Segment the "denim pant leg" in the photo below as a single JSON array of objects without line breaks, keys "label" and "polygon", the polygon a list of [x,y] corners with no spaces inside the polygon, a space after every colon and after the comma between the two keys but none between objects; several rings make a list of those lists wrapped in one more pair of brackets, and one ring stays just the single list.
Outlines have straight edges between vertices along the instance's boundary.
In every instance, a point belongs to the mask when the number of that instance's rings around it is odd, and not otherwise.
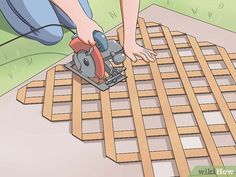
[{"label": "denim pant leg", "polygon": [[[53,4],[54,9],[59,19],[60,23],[69,28],[74,29],[76,28],[76,26],[70,18],[59,8],[55,5]],[[93,18],[93,14],[89,4],[88,0],[78,0],[84,11],[89,18]]]},{"label": "denim pant leg", "polygon": [[[0,0],[0,9],[3,15],[14,30],[20,34],[24,34],[34,29],[36,29],[46,25],[53,24],[60,24],[62,23],[68,27],[75,28],[74,24],[67,15],[58,8],[49,0],[36,0],[38,1],[32,0]],[[46,45],[52,45],[57,43],[61,40],[63,36],[63,32],[61,28],[57,26],[53,27],[48,27],[40,30],[36,32],[29,34],[27,37],[38,41]],[[92,17],[92,13],[87,0],[78,0],[88,16]]]},{"label": "denim pant leg", "polygon": [[[36,0],[38,1],[32,0],[0,0],[0,9],[3,15],[14,30],[20,34],[24,34],[28,32],[46,25],[53,24],[60,24],[57,16],[49,0]],[[57,27],[51,26],[53,27],[48,27],[40,30],[36,32],[29,34],[27,37],[38,41],[46,45],[50,45],[54,44],[58,42],[62,39],[63,35],[63,31],[62,31],[61,27]]]}]

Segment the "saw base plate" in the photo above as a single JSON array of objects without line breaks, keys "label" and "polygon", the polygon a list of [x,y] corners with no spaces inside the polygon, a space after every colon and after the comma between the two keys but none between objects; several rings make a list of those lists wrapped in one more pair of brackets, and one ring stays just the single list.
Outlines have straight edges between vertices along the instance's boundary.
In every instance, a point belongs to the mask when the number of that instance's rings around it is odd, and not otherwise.
[{"label": "saw base plate", "polygon": [[[109,82],[108,82],[105,80],[100,80],[103,81],[98,83],[91,79],[85,76],[80,72],[77,69],[75,65],[75,63],[72,59],[72,61],[66,64],[65,67],[74,73],[79,76],[83,79],[97,88],[102,91],[104,91],[117,84],[122,81],[126,79],[127,77],[121,73],[120,74],[115,76],[113,80],[113,78],[109,78]],[[123,72],[125,70],[124,68]]]}]

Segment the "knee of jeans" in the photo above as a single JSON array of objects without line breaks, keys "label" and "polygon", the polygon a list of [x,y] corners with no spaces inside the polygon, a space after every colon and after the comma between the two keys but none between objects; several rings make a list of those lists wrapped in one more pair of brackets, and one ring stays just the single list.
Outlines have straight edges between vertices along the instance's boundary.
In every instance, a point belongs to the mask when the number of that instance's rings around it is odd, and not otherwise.
[{"label": "knee of jeans", "polygon": [[61,27],[53,26],[49,26],[51,27],[48,27],[39,31],[38,35],[39,39],[40,42],[46,45],[52,45],[56,44],[62,40],[63,36],[63,32]]}]

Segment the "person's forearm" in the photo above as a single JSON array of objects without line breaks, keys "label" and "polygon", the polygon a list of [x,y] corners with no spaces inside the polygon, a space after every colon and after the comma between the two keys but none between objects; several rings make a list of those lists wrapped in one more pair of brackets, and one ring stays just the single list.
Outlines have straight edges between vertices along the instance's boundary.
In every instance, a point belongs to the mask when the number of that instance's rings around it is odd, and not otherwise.
[{"label": "person's forearm", "polygon": [[70,17],[72,21],[76,24],[83,24],[83,21],[88,19],[86,18],[88,18],[83,9],[78,1],[79,0],[51,0],[51,2],[52,2],[56,5]]},{"label": "person's forearm", "polygon": [[136,38],[135,36],[136,34],[136,29],[138,14],[139,10],[139,6],[140,0],[120,0],[121,5],[122,13],[124,28],[124,40],[127,39],[129,39],[129,41],[125,41],[123,42],[127,44],[131,43],[134,43]]}]

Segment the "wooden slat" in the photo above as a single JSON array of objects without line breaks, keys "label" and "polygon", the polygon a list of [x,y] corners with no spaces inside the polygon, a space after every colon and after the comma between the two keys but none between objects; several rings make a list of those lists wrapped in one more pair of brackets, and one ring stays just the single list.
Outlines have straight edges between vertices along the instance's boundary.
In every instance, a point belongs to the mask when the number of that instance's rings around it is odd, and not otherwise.
[{"label": "wooden slat", "polygon": [[72,79],[59,79],[55,80],[55,86],[71,86],[72,84]]},{"label": "wooden slat", "polygon": [[203,70],[205,76],[207,80],[210,85],[211,89],[218,104],[226,122],[229,128],[234,139],[235,142],[236,140],[236,124],[233,116],[231,112],[230,113],[230,109],[226,102],[214,77],[211,71],[203,54],[195,38],[191,36],[188,36],[189,41],[191,44],[193,48],[193,50],[198,59],[199,63],[201,66]]},{"label": "wooden slat", "polygon": [[[192,111],[190,106],[188,105],[184,106],[175,106],[171,107],[173,114],[184,113],[191,113]],[[101,112],[97,111],[98,112],[86,112],[82,113],[82,116],[83,120],[97,119],[101,119],[102,115]],[[143,108],[141,109],[143,116],[154,115],[158,115],[162,114],[162,112],[160,108]],[[129,109],[125,109],[127,110],[112,110],[112,117],[125,117],[132,116],[132,111]],[[206,104],[200,105],[201,109],[205,112],[214,111],[218,111],[219,109],[218,105],[213,103],[214,104]],[[236,108],[236,104],[234,103],[228,103],[229,107],[231,110],[235,110]]]},{"label": "wooden slat", "polygon": [[229,55],[225,49],[226,48],[221,47],[217,47],[217,48],[225,63],[229,71],[235,82],[236,82],[236,71],[234,66],[231,60]]},{"label": "wooden slat", "polygon": [[82,80],[80,77],[75,74],[73,74],[73,79],[72,84],[73,82],[72,91],[72,126],[72,134],[77,137],[77,138],[82,139],[82,100],[81,96],[82,92],[81,84]]},{"label": "wooden slat", "polygon": [[[159,100],[163,114],[168,133],[173,150],[177,166],[179,173],[180,176],[185,177],[189,174],[189,169],[187,161],[184,152],[178,132],[170,105],[168,99],[165,89],[164,85],[159,68],[157,66],[156,62],[152,63],[150,63],[150,66],[152,73],[156,89],[158,94]],[[149,38],[144,19],[139,18],[139,23],[141,30],[141,32],[146,49],[147,48],[151,50],[152,50],[152,45]]]},{"label": "wooden slat", "polygon": [[105,92],[100,92],[101,96],[102,112],[103,127],[104,137],[105,148],[106,156],[107,156],[113,160],[116,161],[116,151],[114,134],[112,116],[111,109],[111,105],[109,93],[108,91],[103,91]]},{"label": "wooden slat", "polygon": [[25,86],[21,88],[20,88],[17,93],[16,99],[23,104],[25,104],[27,97],[26,92],[27,94],[27,87]]},{"label": "wooden slat", "polygon": [[[94,111],[96,112],[86,112],[82,113],[82,116],[83,120],[97,119],[101,119],[102,115],[102,113],[98,111]],[[185,106],[173,106],[171,107],[173,114],[184,113],[191,113],[192,111],[191,107],[187,105]],[[143,108],[141,109],[143,116],[154,115],[158,115],[162,114],[162,112],[160,108]],[[115,117],[119,117],[132,116],[132,111],[129,109],[125,109],[127,110],[112,110],[112,116]],[[218,106],[219,105],[212,103],[214,104],[204,104],[200,105],[202,111],[206,112],[213,111],[218,111],[220,110]],[[54,114],[52,115],[53,119],[52,121],[64,121],[71,120],[71,114],[69,113],[65,114]],[[229,105],[230,110],[235,110],[236,108],[236,104],[235,102],[231,102],[227,104]]]},{"label": "wooden slat", "polygon": [[53,114],[52,116],[52,120],[50,120],[54,122],[61,121],[68,121],[72,119],[71,116],[71,114],[67,113],[63,113],[65,114]]},{"label": "wooden slat", "polygon": [[61,65],[57,65],[56,68],[56,72],[61,72],[68,71],[68,70],[64,65],[60,64]]},{"label": "wooden slat", "polygon": [[175,64],[183,84],[183,86],[185,90],[192,108],[192,110],[194,114],[200,130],[202,136],[208,152],[213,164],[213,165],[218,166],[223,165],[223,163],[218,152],[212,136],[208,127],[202,111],[190,82],[181,59],[174,42],[170,32],[168,28],[166,27],[162,27],[164,34],[171,52],[174,60],[175,60]]},{"label": "wooden slat", "polygon": [[51,69],[47,72],[46,80],[45,83],[46,83],[45,88],[44,102],[43,107],[43,116],[49,120],[52,120],[53,108],[53,100],[54,90],[55,74],[55,69],[56,71],[55,67]]},{"label": "wooden slat", "polygon": [[28,85],[27,83],[27,88],[36,88],[45,87],[45,81],[34,81],[30,82]]},{"label": "wooden slat", "polygon": [[[174,72],[170,73],[161,73],[162,78],[165,79],[178,79],[179,77],[178,73],[177,72]],[[204,76],[204,73],[201,71],[187,71],[187,74],[189,78],[193,78],[202,77]],[[149,74],[139,74],[135,75],[135,80],[139,81],[144,80],[153,80],[153,77]],[[220,69],[216,70],[212,70],[212,74],[215,76],[217,76],[230,75],[229,71],[226,69]]]},{"label": "wooden slat", "polygon": [[[163,33],[161,32],[152,32],[151,34],[150,32],[150,37],[153,38],[162,38],[163,37]],[[184,34],[182,33],[177,31],[173,31],[172,34],[174,36],[181,36]],[[142,38],[141,34],[136,34],[136,39],[142,39]]]},{"label": "wooden slat", "polygon": [[[172,150],[169,150],[165,151],[157,151],[151,152],[151,158],[153,161],[162,160],[168,160],[175,159],[174,155]],[[135,162],[140,162],[139,153],[130,153],[122,154],[122,153],[117,155],[117,161],[120,163]],[[204,148],[200,148],[202,149],[185,149],[184,152],[185,153],[187,158],[188,158],[207,157],[208,155],[207,150]],[[220,147],[216,149],[219,151],[220,155],[235,155],[236,153],[236,149],[233,147]]]},{"label": "wooden slat", "polygon": [[[156,22],[147,22],[146,25],[148,27],[156,27],[154,26],[160,27],[162,25]],[[139,25],[138,23],[137,26]]]},{"label": "wooden slat", "polygon": [[[163,58],[158,58],[156,62],[157,62],[158,66],[159,65],[174,64],[173,59],[172,57],[165,57]],[[216,55],[209,55],[205,56],[206,60],[210,62],[211,61],[221,61],[223,60],[221,55],[220,55],[214,54]],[[194,56],[182,56],[181,59],[183,63],[194,63],[198,62]],[[141,60],[137,60],[137,62],[132,65],[135,66],[144,66],[148,64],[145,61]],[[229,54],[230,60],[233,61],[231,60],[236,60],[236,54],[232,53],[233,54]]]},{"label": "wooden slat", "polygon": [[[141,158],[143,169],[145,176],[150,177],[154,177],[154,174],[152,165],[151,160],[148,143],[147,140],[146,133],[142,116],[142,114],[139,102],[137,89],[136,87],[134,75],[133,73],[131,61],[127,58],[124,63],[125,68],[126,66],[126,71],[127,81],[130,98],[134,122],[137,135],[137,137],[139,148]],[[118,30],[119,41],[123,44],[123,27]]]},{"label": "wooden slat", "polygon": [[[115,139],[124,139],[135,138],[137,137],[135,131],[131,130],[126,130],[128,131],[114,131],[114,135],[113,135]],[[147,129],[146,132],[147,137],[153,137],[168,136],[168,133],[166,128],[157,128],[153,129]],[[177,129],[180,135],[198,134],[201,133],[199,130],[198,126],[193,126],[189,127],[178,127]],[[103,133],[99,132],[97,133],[83,133],[83,140],[87,141],[102,140],[104,139]],[[229,132],[229,130],[227,126],[223,124],[221,125],[210,125],[209,128],[210,132],[212,133]]]},{"label": "wooden slat", "polygon": [[[25,104],[42,104],[44,100],[44,97],[42,96],[38,96],[34,97],[26,97],[24,103]],[[54,95],[54,103],[67,102],[71,102],[72,100],[71,95]],[[169,88],[171,89],[166,89],[166,92],[168,96],[177,95],[184,95],[185,93],[184,89],[182,88]],[[123,91],[121,92],[111,92],[110,94],[110,98],[113,99],[125,98],[129,98],[129,95],[127,91]],[[90,94],[82,94],[82,100],[85,101],[99,100],[100,99],[100,95],[97,93],[94,93]],[[139,90],[138,93],[139,97],[149,97],[156,96],[155,90]],[[211,93],[211,91],[210,87],[196,87],[194,88],[193,89],[195,94],[207,93]],[[232,92],[236,90],[236,85],[224,85],[219,87],[221,91],[222,92]],[[137,81],[142,81],[144,80],[141,80],[146,78],[139,78],[138,76]]]},{"label": "wooden slat", "polygon": [[[154,50],[168,50],[169,48],[170,47],[166,44],[161,44],[157,45],[154,45],[152,46]],[[175,44],[177,49],[191,48],[189,47],[191,47],[189,43],[177,43],[179,44]],[[214,44],[212,44],[208,42],[199,42],[199,46],[202,47],[211,47],[216,45]]]},{"label": "wooden slat", "polygon": [[26,97],[25,100],[24,104],[43,104],[44,102],[44,97],[39,96],[37,97]]},{"label": "wooden slat", "polygon": [[232,153],[236,152],[236,148],[234,145],[233,147],[229,147],[219,148],[218,147],[220,155],[235,155],[233,154]]}]

